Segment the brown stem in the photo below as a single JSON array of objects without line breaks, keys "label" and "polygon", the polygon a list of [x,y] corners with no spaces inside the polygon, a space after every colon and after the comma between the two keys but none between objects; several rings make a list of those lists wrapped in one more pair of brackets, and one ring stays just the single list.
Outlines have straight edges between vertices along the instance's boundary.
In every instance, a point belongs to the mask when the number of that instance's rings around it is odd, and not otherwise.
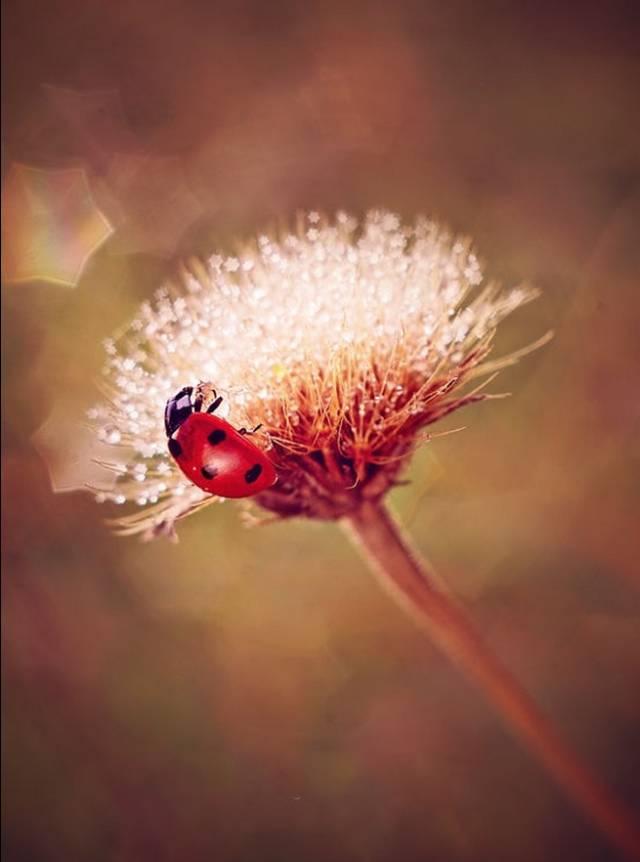
[{"label": "brown stem", "polygon": [[602,786],[594,775],[586,768],[521,686],[490,650],[452,597],[446,593],[419,560],[401,529],[381,503],[366,502],[344,520],[351,536],[371,565],[382,585],[424,629],[449,659],[455,662],[479,687],[510,729],[523,739],[529,749],[536,754],[557,782],[613,843],[631,859],[640,859],[640,835],[629,812]]}]

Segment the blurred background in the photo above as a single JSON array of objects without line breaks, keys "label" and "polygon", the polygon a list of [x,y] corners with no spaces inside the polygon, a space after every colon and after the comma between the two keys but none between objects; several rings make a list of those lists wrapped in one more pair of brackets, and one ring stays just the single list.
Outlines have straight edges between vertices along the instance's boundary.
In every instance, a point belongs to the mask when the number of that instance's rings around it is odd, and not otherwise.
[{"label": "blurred background", "polygon": [[83,493],[52,494],[78,485],[77,476],[58,470],[55,453],[75,451],[59,420],[92,403],[103,357],[102,343],[188,256],[224,249],[304,208],[361,212],[374,205],[392,208],[408,219],[423,211],[474,237],[489,274],[507,283],[534,282],[545,295],[504,324],[496,349],[506,352],[554,328],[555,340],[493,384],[514,397],[470,408],[441,428],[469,427],[425,446],[391,502],[420,546],[463,600],[488,640],[594,769],[630,806],[640,806],[640,648],[638,431],[640,144],[638,34],[631,4],[372,2],[88,2],[23,0],[3,4],[3,502],[4,856],[5,862],[183,860],[608,860],[616,857],[473,690],[382,593],[335,524],[294,523],[246,530],[233,503],[211,507],[181,524],[179,544],[118,539],[103,524],[109,512]]}]

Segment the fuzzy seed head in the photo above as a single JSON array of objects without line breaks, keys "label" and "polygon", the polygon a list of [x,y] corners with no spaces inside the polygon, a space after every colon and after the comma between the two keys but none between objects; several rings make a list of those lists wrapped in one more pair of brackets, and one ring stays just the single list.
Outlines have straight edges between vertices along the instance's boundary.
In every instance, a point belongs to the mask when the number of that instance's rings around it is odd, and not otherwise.
[{"label": "fuzzy seed head", "polygon": [[261,236],[234,256],[215,255],[205,264],[192,260],[182,273],[182,287],[164,287],[119,337],[106,343],[105,400],[89,412],[101,441],[113,447],[112,467],[120,474],[115,489],[102,497],[116,503],[135,502],[141,510],[117,522],[122,532],[170,532],[175,519],[213,500],[187,481],[169,456],[162,418],[166,400],[184,386],[209,381],[224,398],[220,414],[235,426],[263,426],[253,440],[271,456],[279,475],[277,485],[257,498],[259,504],[280,516],[335,518],[388,491],[418,442],[423,428],[455,409],[487,396],[464,387],[473,377],[485,376],[514,361],[518,354],[488,363],[487,358],[496,326],[505,316],[537,294],[529,288],[502,290],[486,281],[469,241],[454,237],[424,217],[407,227],[390,211],[371,211],[361,222],[342,212],[330,221],[313,212],[299,218],[296,230],[277,237]]}]

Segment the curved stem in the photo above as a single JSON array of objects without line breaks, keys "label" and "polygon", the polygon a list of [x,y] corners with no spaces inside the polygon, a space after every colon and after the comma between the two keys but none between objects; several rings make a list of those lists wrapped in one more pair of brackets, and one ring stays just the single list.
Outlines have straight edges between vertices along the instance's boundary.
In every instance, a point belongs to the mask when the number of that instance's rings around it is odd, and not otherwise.
[{"label": "curved stem", "polygon": [[421,563],[401,529],[382,504],[366,502],[345,520],[351,536],[375,571],[382,585],[393,597],[427,632],[435,644],[478,686],[509,728],[523,739],[530,751],[534,752],[560,786],[618,848],[631,859],[640,859],[640,833],[635,826],[631,816],[582,763],[525,691],[484,642],[462,610]]}]

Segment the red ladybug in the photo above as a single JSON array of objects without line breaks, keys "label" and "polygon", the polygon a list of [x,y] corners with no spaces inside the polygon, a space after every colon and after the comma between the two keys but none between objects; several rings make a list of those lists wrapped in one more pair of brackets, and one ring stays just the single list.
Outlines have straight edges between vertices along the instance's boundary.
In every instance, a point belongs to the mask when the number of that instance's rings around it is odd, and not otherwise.
[{"label": "red ladybug", "polygon": [[[264,452],[247,438],[248,431],[244,428],[237,430],[229,423],[213,414],[223,401],[208,384],[200,384],[196,389],[196,395],[192,402],[193,387],[184,387],[166,403],[164,419],[169,451],[186,477],[205,492],[227,498],[240,498],[254,495],[272,486],[277,478],[274,466]],[[203,408],[210,393],[214,399],[203,413]]]}]

